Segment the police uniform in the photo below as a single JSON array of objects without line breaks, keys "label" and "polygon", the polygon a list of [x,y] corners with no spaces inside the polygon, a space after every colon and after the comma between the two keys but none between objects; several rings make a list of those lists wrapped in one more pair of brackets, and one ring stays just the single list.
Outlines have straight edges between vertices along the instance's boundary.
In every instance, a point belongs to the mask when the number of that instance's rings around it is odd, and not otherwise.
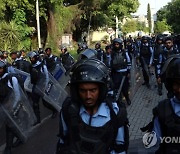
[{"label": "police uniform", "polygon": [[[130,72],[131,65],[131,61],[129,55],[127,51],[122,49],[123,48],[115,49],[113,45],[113,47],[111,57],[111,75],[114,87],[115,94],[117,94],[119,88],[122,80],[125,75],[125,79],[122,88],[122,92],[125,97],[128,104],[130,105],[131,103],[128,92],[129,88],[129,80],[127,76]],[[114,44],[116,41],[115,39]],[[117,42],[119,43],[118,40]]]},{"label": "police uniform", "polygon": [[[165,83],[166,89],[172,92],[173,96],[172,98],[166,99],[158,103],[158,104],[153,110],[153,120],[145,127],[140,130],[145,131],[150,131],[148,132],[154,131],[156,136],[158,140],[159,146],[158,151],[157,149],[156,154],[179,154],[180,152],[180,148],[179,144],[174,142],[172,138],[176,138],[180,136],[180,91],[179,93],[180,85],[180,56],[173,56],[168,59],[165,64],[163,70],[166,75],[165,78],[166,78]],[[168,138],[168,142],[167,140],[166,138]]]},{"label": "police uniform", "polygon": [[[11,75],[9,74],[11,73],[7,73],[6,66],[6,64],[2,61],[0,61],[0,67],[4,67],[4,72],[2,76],[0,76],[0,102],[3,102],[7,96],[8,98],[10,93],[13,90],[15,94],[15,98],[16,100],[20,99],[20,94],[18,86],[18,81],[16,77]],[[7,125],[6,126],[6,145],[5,149],[4,154],[11,154],[11,149],[13,145],[13,139],[16,135],[17,134],[13,131],[14,130]],[[3,65],[5,66],[2,66]]]},{"label": "police uniform", "polygon": [[[40,78],[48,78],[48,71],[46,65],[42,62],[40,62],[37,58],[36,63],[32,64],[30,68],[31,82],[33,85],[32,93],[31,97],[33,102],[33,106],[34,112],[37,118],[37,123],[40,123],[41,121],[40,116],[39,101],[41,97],[41,92],[36,89],[35,87],[37,84]],[[49,109],[53,112],[52,117],[53,119],[56,114],[57,113],[53,106],[52,106],[46,102],[46,101],[42,99],[43,103],[43,105]],[[37,56],[36,54],[35,56]]]},{"label": "police uniform", "polygon": [[[127,113],[125,107],[122,108],[115,103],[110,100],[102,101],[106,98],[107,90],[107,86],[108,72],[107,68],[104,63],[96,59],[86,59],[81,61],[80,61],[73,71],[71,78],[71,83],[70,88],[71,98],[69,98],[63,103],[62,110],[60,116],[60,125],[59,136],[60,138],[57,145],[57,154],[72,154],[105,154],[126,153],[128,146],[128,131],[127,124],[128,122],[127,117]],[[96,83],[99,85],[99,89],[98,98],[96,104],[98,108],[94,114],[90,115],[83,103],[81,105],[81,99],[78,93],[78,88],[79,83]]]},{"label": "police uniform", "polygon": [[144,37],[142,37],[142,40],[140,50],[140,60],[142,68],[143,76],[144,80],[144,84],[149,88],[150,87],[149,83],[149,79],[148,70],[146,68],[150,65],[152,65],[153,59],[153,51],[152,47],[151,47],[149,42],[143,42],[143,40],[148,40],[148,38]]}]

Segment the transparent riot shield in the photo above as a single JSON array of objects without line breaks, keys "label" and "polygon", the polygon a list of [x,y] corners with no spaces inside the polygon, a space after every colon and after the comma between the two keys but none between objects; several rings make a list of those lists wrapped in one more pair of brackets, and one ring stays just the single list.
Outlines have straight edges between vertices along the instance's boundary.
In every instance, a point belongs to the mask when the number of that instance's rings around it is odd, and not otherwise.
[{"label": "transparent riot shield", "polygon": [[5,119],[5,115],[1,107],[0,108],[0,130],[1,128],[4,124],[5,121],[4,117]]},{"label": "transparent riot shield", "polygon": [[66,75],[66,71],[64,67],[59,63],[57,63],[55,69],[52,71],[51,72],[52,76],[58,81],[62,88],[65,88],[67,85],[70,79],[70,77],[67,73]]},{"label": "transparent riot shield", "polygon": [[24,89],[28,92],[32,92],[32,89],[33,85],[31,83],[31,78],[29,73],[22,71],[13,67],[10,67],[9,72],[18,74],[20,78],[21,78],[24,83]]},{"label": "transparent riot shield", "polygon": [[41,77],[38,82],[36,86],[35,87],[35,92],[39,93],[43,98],[45,100],[50,104],[58,111],[60,111],[60,110],[62,106],[62,104],[68,95],[66,91],[61,86],[57,80],[49,73],[48,74],[48,79],[44,77]]},{"label": "transparent riot shield", "polygon": [[97,58],[97,51],[93,49],[87,49],[85,50],[79,54],[78,60],[84,59]]},{"label": "transparent riot shield", "polygon": [[9,96],[6,97],[4,101],[1,105],[1,108],[5,116],[5,119],[8,126],[12,129],[22,142],[25,142],[30,134],[31,130],[32,132],[32,127],[33,125],[36,121],[36,117],[34,113],[30,103],[27,97],[24,93],[20,86],[18,86],[19,92],[18,90],[19,97],[17,97],[17,94],[12,90],[9,95]]}]

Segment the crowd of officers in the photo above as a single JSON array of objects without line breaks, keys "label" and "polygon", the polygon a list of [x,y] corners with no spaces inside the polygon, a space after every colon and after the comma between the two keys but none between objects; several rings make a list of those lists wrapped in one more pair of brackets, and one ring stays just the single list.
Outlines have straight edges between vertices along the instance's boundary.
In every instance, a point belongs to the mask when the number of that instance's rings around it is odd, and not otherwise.
[{"label": "crowd of officers", "polygon": [[[71,72],[70,89],[70,96],[72,97],[64,102],[60,116],[60,125],[59,138],[57,146],[57,153],[65,154],[82,152],[87,153],[126,153],[128,149],[128,143],[129,139],[128,134],[128,124],[127,115],[124,103],[122,103],[123,95],[128,106],[131,102],[129,95],[130,79],[136,77],[131,74],[132,65],[136,65],[137,69],[142,69],[142,72],[144,81],[143,85],[147,86],[147,88],[151,88],[150,82],[150,78],[152,74],[151,70],[153,66],[154,68],[157,81],[158,94],[162,96],[162,85],[164,81],[162,74],[162,69],[168,58],[179,54],[179,45],[180,43],[178,39],[174,40],[171,36],[157,35],[155,39],[148,36],[144,36],[133,39],[130,35],[127,39],[116,38],[103,50],[100,42],[96,43],[94,49],[89,49],[86,44],[82,43],[78,44],[77,54],[81,55],[77,62],[74,59],[68,51],[66,46],[60,46],[61,53],[60,56],[53,55],[51,48],[41,49],[37,51],[32,51],[27,54],[22,50],[20,51],[13,51],[10,53],[11,63],[7,60],[8,56],[8,52],[4,51],[0,51],[0,79],[0,90],[2,91],[9,88],[8,82],[9,78],[8,73],[11,73],[10,68],[11,66],[31,74],[31,82],[34,87],[38,83],[40,71],[47,75],[47,73],[53,71],[57,63],[61,63],[67,72]],[[32,88],[32,93],[26,93],[32,100],[32,106],[37,119],[36,125],[41,122],[40,114],[39,101],[41,97],[35,88]],[[16,136],[13,131],[6,125],[6,143],[5,154],[10,154],[12,147],[17,145],[21,142],[18,138],[14,144],[12,139]],[[57,112],[46,100],[42,99],[43,105],[52,111],[52,118],[56,118]],[[177,91],[177,98],[172,89],[168,89],[168,98],[170,99],[175,97],[175,103],[179,98],[179,94]],[[3,101],[9,91],[1,93],[0,91],[0,100]],[[174,66],[180,70],[179,59],[176,59],[178,66]],[[179,86],[179,77],[176,82]],[[132,62],[134,58],[135,63]]]}]

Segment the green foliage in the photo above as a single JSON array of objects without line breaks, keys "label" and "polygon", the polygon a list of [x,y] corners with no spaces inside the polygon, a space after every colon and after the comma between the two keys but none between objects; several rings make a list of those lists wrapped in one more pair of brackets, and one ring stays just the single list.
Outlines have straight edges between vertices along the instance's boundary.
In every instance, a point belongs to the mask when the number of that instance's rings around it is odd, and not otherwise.
[{"label": "green foliage", "polygon": [[179,27],[180,23],[180,0],[173,0],[172,2],[168,4],[167,9],[167,14],[166,19],[167,17],[167,22],[170,26],[171,25],[172,28],[174,32],[179,33],[180,33],[180,25]]},{"label": "green foliage", "polygon": [[147,11],[147,17],[149,30],[149,33],[151,33],[152,25],[151,13],[150,4],[148,2]]},{"label": "green foliage", "polygon": [[147,28],[145,22],[143,22],[137,21],[137,30],[140,31],[148,32],[148,26]]},{"label": "green foliage", "polygon": [[6,22],[2,22],[0,25],[0,43],[1,49],[6,50],[14,50],[12,49],[16,50],[17,49],[20,42],[20,33],[18,31],[19,27],[17,26],[15,22],[11,21],[13,22],[8,23]]},{"label": "green foliage", "polygon": [[122,27],[122,32],[126,34],[131,32],[135,32],[137,29],[137,22],[133,20],[130,20],[126,22]]},{"label": "green foliage", "polygon": [[161,21],[157,21],[155,24],[154,32],[157,34],[160,34],[164,32],[165,31],[171,31],[171,27],[169,26],[165,20]]},{"label": "green foliage", "polygon": [[163,20],[167,21],[167,24],[172,28],[171,30],[176,33],[180,33],[180,25],[179,27],[180,21],[180,0],[172,0],[172,2],[168,3],[169,4],[165,6],[157,12],[157,20],[159,21],[163,21]]}]

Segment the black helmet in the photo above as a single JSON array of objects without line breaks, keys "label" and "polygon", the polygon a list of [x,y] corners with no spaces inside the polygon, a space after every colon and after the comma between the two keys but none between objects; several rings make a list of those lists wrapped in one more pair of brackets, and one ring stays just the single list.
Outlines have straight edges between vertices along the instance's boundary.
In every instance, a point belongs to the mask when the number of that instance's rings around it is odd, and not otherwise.
[{"label": "black helmet", "polygon": [[172,84],[175,79],[180,79],[180,54],[176,55],[174,55],[168,58],[165,63],[162,70],[162,75],[164,79],[166,88],[167,90],[172,91]]},{"label": "black helmet", "polygon": [[0,75],[2,75],[7,72],[7,66],[5,62],[1,60],[0,61],[0,68],[3,68],[4,72],[3,70],[3,74]]},{"label": "black helmet", "polygon": [[73,71],[71,78],[71,86],[70,90],[72,99],[77,102],[79,99],[79,97],[77,89],[79,87],[77,87],[79,83],[84,83],[88,82],[99,83],[101,91],[100,90],[99,102],[103,101],[105,99],[107,91],[107,82],[109,78],[108,73],[108,69],[106,65],[97,59],[85,59],[80,61],[74,66]]},{"label": "black helmet", "polygon": [[117,42],[117,43],[122,44],[123,44],[123,43],[122,39],[118,38],[116,38],[113,40],[113,44]]},{"label": "black helmet", "polygon": [[148,36],[144,36],[141,38],[141,42],[148,42],[149,41],[149,37]]},{"label": "black helmet", "polygon": [[[45,53],[43,48],[39,48],[38,53],[40,54],[44,54]],[[45,49],[45,51],[46,51],[46,50]]]},{"label": "black helmet", "polygon": [[[113,46],[114,50],[118,50],[123,48],[123,40],[119,38],[115,38],[113,41]],[[119,43],[119,47],[117,47],[116,48],[115,43]]]},{"label": "black helmet", "polygon": [[30,52],[29,52],[27,56],[31,59],[31,58],[35,58],[35,61],[38,61],[40,57],[38,52],[36,51],[32,51]]}]

